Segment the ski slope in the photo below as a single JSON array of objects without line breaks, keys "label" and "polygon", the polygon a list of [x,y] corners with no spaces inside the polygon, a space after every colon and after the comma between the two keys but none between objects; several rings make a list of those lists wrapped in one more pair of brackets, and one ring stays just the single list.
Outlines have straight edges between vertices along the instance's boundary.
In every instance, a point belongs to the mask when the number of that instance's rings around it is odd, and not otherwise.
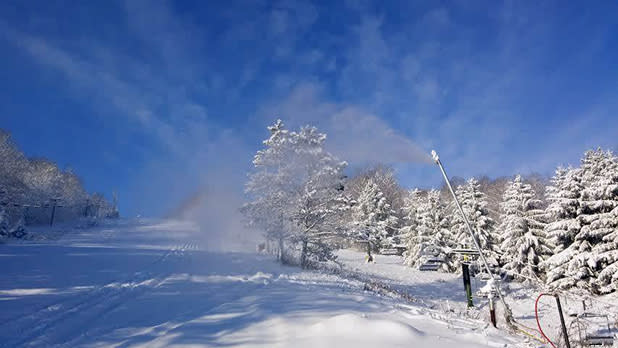
[{"label": "ski slope", "polygon": [[70,230],[56,240],[31,241],[0,245],[0,260],[3,266],[0,281],[0,345],[4,347],[328,347],[504,347],[528,346],[523,339],[486,326],[484,321],[445,315],[441,311],[405,303],[401,300],[379,296],[363,289],[363,282],[337,276],[278,265],[270,257],[251,253],[209,251],[199,228],[186,222],[145,220],[121,221],[94,228]]}]

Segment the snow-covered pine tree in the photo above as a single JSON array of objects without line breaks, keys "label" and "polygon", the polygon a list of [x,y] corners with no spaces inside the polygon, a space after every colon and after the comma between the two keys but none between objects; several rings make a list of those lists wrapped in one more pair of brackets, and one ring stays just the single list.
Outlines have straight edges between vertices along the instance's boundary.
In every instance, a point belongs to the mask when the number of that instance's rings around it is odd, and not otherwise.
[{"label": "snow-covered pine tree", "polygon": [[406,247],[406,251],[404,253],[403,263],[408,266],[413,266],[415,262],[415,256],[411,251],[416,247],[416,232],[418,225],[418,216],[417,214],[419,206],[422,201],[422,192],[416,188],[409,191],[404,200],[403,209],[403,226],[401,229],[401,233],[402,241]]},{"label": "snow-covered pine tree", "polygon": [[[489,215],[486,198],[483,192],[481,192],[479,183],[475,178],[471,178],[463,185],[457,187],[456,194],[473,230],[478,241],[490,266],[498,266],[498,242],[495,230],[495,222]],[[463,218],[453,202],[450,207],[450,211],[452,216],[451,223],[451,231],[456,248],[474,249],[474,244],[469,234]],[[460,261],[456,257],[450,266],[451,269],[455,270],[459,269]]]},{"label": "snow-covered pine tree", "polygon": [[[347,183],[346,188],[347,194],[356,201],[367,184],[370,180],[377,185],[378,189],[382,194],[386,202],[390,207],[398,221],[396,224],[391,225],[388,231],[389,235],[382,239],[382,247],[386,248],[390,248],[403,246],[402,228],[403,226],[403,210],[404,202],[407,192],[401,188],[398,183],[392,168],[381,165],[364,170],[353,176]],[[353,221],[349,221],[351,226]],[[349,216],[350,220],[353,217]]]},{"label": "snow-covered pine tree", "polygon": [[[445,261],[449,253],[450,232],[448,229],[448,224],[445,214],[445,210],[440,200],[440,192],[436,190],[430,190],[422,200],[416,211],[417,221],[416,233],[413,238],[412,248],[408,252],[406,256],[407,262],[410,266],[419,267],[423,264],[430,258],[438,258]],[[443,263],[442,266],[445,271],[449,271],[449,263]]]},{"label": "snow-covered pine tree", "polygon": [[583,180],[585,187],[582,193],[581,202],[582,220],[582,234],[586,234],[592,245],[591,254],[588,259],[588,264],[594,272],[595,278],[591,287],[595,292],[602,293],[612,292],[618,290],[618,159],[610,152],[605,152],[599,149],[588,153],[585,158],[592,163],[584,163],[582,167],[590,169],[584,171]]},{"label": "snow-covered pine tree", "polygon": [[567,248],[573,241],[575,235],[579,230],[580,226],[576,219],[578,215],[579,203],[579,198],[582,188],[581,179],[579,170],[571,167],[567,168],[559,167],[552,178],[549,185],[546,189],[546,200],[549,204],[545,210],[548,223],[545,228],[546,235],[554,249],[552,254],[558,254]]},{"label": "snow-covered pine tree", "polygon": [[368,256],[371,256],[371,251],[388,244],[389,231],[393,226],[397,224],[397,217],[386,200],[383,194],[373,180],[368,180],[357,200],[357,204],[353,208],[352,214],[353,218],[353,224],[352,229],[353,233],[358,240],[366,241],[368,244],[367,248]]},{"label": "snow-covered pine tree", "polygon": [[554,246],[553,255],[542,264],[546,274],[546,281],[548,285],[558,288],[570,288],[579,282],[586,283],[590,272],[574,272],[571,261],[579,252],[578,247],[572,247],[576,237],[580,231],[581,225],[578,216],[580,212],[580,196],[583,189],[581,168],[557,168],[554,176],[551,180],[551,184],[546,191],[546,198],[549,204],[545,211],[549,222],[545,228],[546,234],[550,242]]},{"label": "snow-covered pine tree", "polygon": [[527,282],[539,279],[539,264],[551,251],[545,240],[543,214],[541,207],[541,201],[535,198],[536,194],[531,185],[524,182],[518,174],[512,181],[508,182],[503,197],[503,201],[500,205],[501,211],[501,223],[498,229],[502,234],[501,249],[502,253],[500,261],[509,278]]},{"label": "snow-covered pine tree", "polygon": [[[568,170],[562,181],[567,193],[560,196],[569,198],[567,207],[571,213],[574,206],[575,212],[552,223],[557,226],[551,235],[558,236],[556,252],[547,262],[547,282],[550,286],[564,289],[576,287],[593,292],[612,292],[615,287],[613,270],[615,243],[612,233],[617,225],[615,209],[618,205],[618,179],[616,173],[616,160],[613,154],[599,149],[586,152],[579,168]],[[603,272],[602,277],[599,272]]]}]

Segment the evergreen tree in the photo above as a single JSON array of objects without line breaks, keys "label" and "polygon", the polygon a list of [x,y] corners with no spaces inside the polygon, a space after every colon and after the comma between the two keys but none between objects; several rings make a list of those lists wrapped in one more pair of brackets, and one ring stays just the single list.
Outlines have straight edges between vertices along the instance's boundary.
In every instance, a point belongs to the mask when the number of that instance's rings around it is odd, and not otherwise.
[{"label": "evergreen tree", "polygon": [[588,264],[593,270],[595,279],[591,287],[595,292],[606,293],[615,291],[618,287],[618,177],[618,159],[610,152],[604,152],[599,149],[586,154],[583,166],[586,170],[582,179],[586,187],[582,192],[581,204],[582,218],[582,234],[586,235],[592,246],[591,252],[587,259]]},{"label": "evergreen tree", "polygon": [[416,241],[417,229],[419,224],[418,209],[422,201],[422,192],[416,188],[408,192],[408,195],[404,198],[403,213],[403,226],[401,229],[401,235],[406,248],[403,261],[405,265],[413,266],[415,262],[415,255],[411,252],[416,246]]},{"label": "evergreen tree", "polygon": [[580,168],[568,170],[561,181],[563,189],[558,196],[563,202],[557,211],[570,213],[557,216],[553,224],[552,235],[556,241],[556,252],[547,262],[547,281],[550,286],[564,289],[576,287],[595,292],[610,292],[615,290],[614,266],[616,259],[615,229],[618,225],[616,221],[618,202],[618,180],[616,158],[612,153],[599,150],[587,151],[582,159]]},{"label": "evergreen tree", "polygon": [[[445,209],[440,201],[440,192],[436,190],[431,190],[418,206],[416,214],[417,218],[417,223],[416,232],[412,239],[411,246],[406,255],[407,264],[414,267],[419,267],[425,263],[429,258],[438,258],[446,261],[449,251],[449,237],[448,222],[446,219]],[[449,270],[449,263],[442,263],[443,270]]]},{"label": "evergreen tree", "polygon": [[580,271],[577,263],[573,262],[579,253],[580,242],[574,244],[582,226],[578,217],[580,213],[580,198],[583,187],[580,168],[558,168],[547,190],[547,200],[549,204],[546,210],[550,222],[546,225],[545,232],[554,248],[553,255],[543,264],[546,271],[546,281],[548,285],[558,288],[569,288],[578,284],[584,288],[591,273],[586,267]]},{"label": "evergreen tree", "polygon": [[535,198],[536,194],[530,184],[524,183],[520,175],[517,175],[514,180],[509,182],[503,196],[503,201],[500,205],[501,211],[501,223],[499,229],[502,234],[502,241],[501,248],[502,252],[501,261],[508,277],[527,282],[531,279],[538,279],[539,271],[539,264],[545,256],[552,252],[546,243],[544,232],[543,212],[540,208],[542,202]]},{"label": "evergreen tree", "polygon": [[398,221],[393,211],[375,182],[369,179],[360,194],[356,204],[353,208],[353,225],[352,229],[357,239],[368,242],[367,252],[369,257],[371,257],[371,250],[381,246],[388,246],[390,242],[388,238],[394,225],[396,225]]},{"label": "evergreen tree", "polygon": [[[490,266],[498,266],[498,249],[496,244],[498,239],[495,235],[495,222],[489,215],[486,198],[483,192],[481,192],[479,183],[476,179],[472,178],[463,185],[457,187],[456,194],[465,213],[470,223],[476,238]],[[452,215],[451,229],[456,248],[475,249],[474,243],[470,236],[462,216],[453,203],[450,210]],[[450,268],[458,270],[460,263],[459,259],[455,259]]]},{"label": "evergreen tree", "polygon": [[576,219],[578,215],[579,203],[579,198],[582,188],[580,173],[579,169],[571,168],[563,168],[561,167],[556,170],[555,174],[551,180],[551,184],[546,188],[546,200],[548,203],[546,210],[546,217],[549,223],[546,225],[545,230],[547,236],[554,249],[553,253],[557,254],[564,250],[573,242],[575,235],[579,230],[580,226]]}]

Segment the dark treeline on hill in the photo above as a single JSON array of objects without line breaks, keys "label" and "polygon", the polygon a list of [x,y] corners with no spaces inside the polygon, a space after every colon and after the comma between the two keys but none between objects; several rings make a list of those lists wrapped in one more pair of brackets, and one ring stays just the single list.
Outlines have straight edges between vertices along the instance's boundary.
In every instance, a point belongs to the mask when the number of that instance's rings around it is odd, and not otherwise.
[{"label": "dark treeline on hill", "polygon": [[97,193],[91,194],[85,190],[79,177],[69,169],[65,170],[60,169],[54,162],[44,158],[27,158],[12,140],[9,133],[0,129],[0,238],[15,237],[22,237],[26,231],[26,226],[50,223],[52,212],[54,213],[54,221],[65,222],[84,218],[92,222],[99,218],[118,217],[118,212],[114,204],[109,203],[102,194]]},{"label": "dark treeline on hill", "polygon": [[[347,178],[342,172],[346,165],[323,149],[326,135],[309,126],[296,131],[287,130],[281,121],[269,127],[270,137],[264,141],[264,148],[257,152],[247,186],[250,201],[242,208],[249,224],[264,231],[266,239],[265,248],[275,253],[282,261],[298,263],[305,266],[312,262],[322,262],[334,259],[338,248],[355,247],[367,252],[368,261],[373,259],[373,253],[403,252],[403,262],[410,267],[421,268],[431,262],[441,271],[458,272],[463,256],[454,251],[475,248],[463,219],[446,188],[426,190],[402,188],[390,167],[381,165],[357,171]],[[547,178],[537,174],[496,178],[453,178],[453,186],[478,241],[492,266],[506,280],[547,284],[553,288],[566,289],[575,287],[595,293],[610,293],[618,289],[618,159],[612,152],[598,149],[585,152],[578,167],[557,168],[553,177]]]}]

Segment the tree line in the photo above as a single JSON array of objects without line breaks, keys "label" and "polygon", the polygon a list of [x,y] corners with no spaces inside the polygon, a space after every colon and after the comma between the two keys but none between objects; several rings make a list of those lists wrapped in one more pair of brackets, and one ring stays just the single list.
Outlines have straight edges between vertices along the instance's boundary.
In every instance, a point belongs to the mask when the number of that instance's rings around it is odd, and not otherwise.
[{"label": "tree line", "polygon": [[19,237],[23,236],[26,230],[26,226],[49,223],[53,211],[57,221],[68,221],[83,218],[94,219],[119,216],[115,205],[107,201],[103,195],[99,193],[90,194],[85,190],[79,177],[69,169],[65,170],[60,169],[54,162],[44,158],[27,158],[12,140],[10,134],[4,130],[0,130],[0,238]]},{"label": "tree line", "polygon": [[[314,262],[333,261],[335,249],[361,244],[370,258],[373,253],[395,249],[403,250],[403,264],[417,268],[430,260],[440,260],[439,269],[445,272],[458,272],[463,258],[458,251],[474,248],[464,221],[445,188],[426,190],[405,190],[398,184],[392,169],[382,166],[359,171],[349,177],[345,175],[346,165],[324,149],[326,135],[309,126],[303,127],[298,131],[288,131],[280,120],[269,128],[270,136],[255,156],[246,189],[250,201],[242,207],[249,224],[264,231],[266,239],[281,261],[297,263],[304,267]],[[618,287],[618,159],[613,153],[599,149],[585,152],[578,167],[557,168],[552,178],[548,180],[539,175],[520,176],[492,180],[486,177],[465,179],[454,178],[456,193],[490,265],[507,280],[541,283],[560,289],[579,288],[595,293],[614,292]]]}]

